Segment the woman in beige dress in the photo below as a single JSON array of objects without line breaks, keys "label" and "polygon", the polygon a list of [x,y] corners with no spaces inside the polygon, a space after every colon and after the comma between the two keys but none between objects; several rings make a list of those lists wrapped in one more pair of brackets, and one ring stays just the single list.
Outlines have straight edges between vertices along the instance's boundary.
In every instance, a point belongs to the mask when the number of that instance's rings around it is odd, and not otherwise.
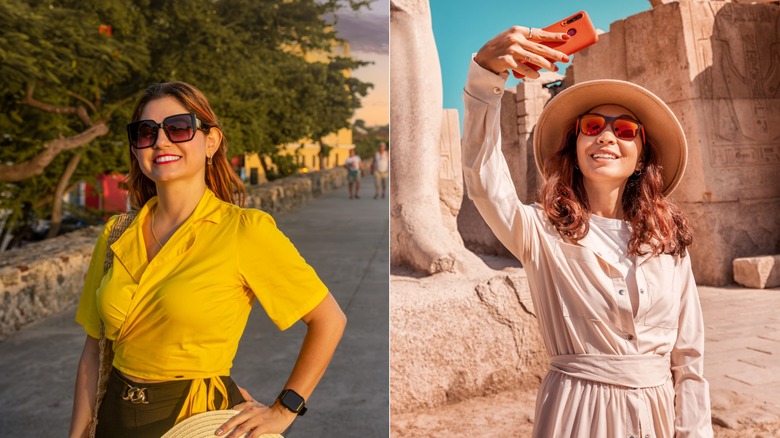
[{"label": "woman in beige dress", "polygon": [[473,58],[464,92],[463,166],[467,192],[494,233],[522,263],[526,271],[544,343],[550,357],[550,368],[538,392],[533,437],[712,437],[708,383],[703,376],[703,319],[687,248],[692,242],[690,226],[681,212],[667,197],[680,181],[686,165],[687,147],[682,128],[671,110],[651,92],[631,83],[614,80],[589,81],[570,87],[553,98],[545,108],[534,130],[535,162],[545,178],[537,204],[525,205],[519,201],[501,149],[500,103],[509,69],[535,79],[539,74],[521,63],[526,62],[554,71],[553,61],[569,61],[565,55],[541,45],[539,41],[560,41],[564,35],[515,26],[486,43]]}]

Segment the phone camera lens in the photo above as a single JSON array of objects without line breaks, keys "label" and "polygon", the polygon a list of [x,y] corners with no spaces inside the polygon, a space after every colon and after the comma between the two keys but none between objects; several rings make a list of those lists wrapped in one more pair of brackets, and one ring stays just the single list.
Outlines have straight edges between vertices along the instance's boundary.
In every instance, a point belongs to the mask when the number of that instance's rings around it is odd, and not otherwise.
[{"label": "phone camera lens", "polygon": [[577,32],[575,28],[572,28],[568,30],[567,33],[569,36],[574,36]]}]

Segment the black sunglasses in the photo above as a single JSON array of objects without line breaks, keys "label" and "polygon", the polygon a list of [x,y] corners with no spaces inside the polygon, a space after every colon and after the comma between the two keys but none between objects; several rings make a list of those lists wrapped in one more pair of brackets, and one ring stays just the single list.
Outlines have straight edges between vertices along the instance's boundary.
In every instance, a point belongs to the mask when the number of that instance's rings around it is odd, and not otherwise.
[{"label": "black sunglasses", "polygon": [[198,129],[208,133],[209,127],[202,127],[202,122],[197,118],[195,114],[189,113],[185,114],[173,115],[165,118],[161,123],[157,123],[153,120],[142,120],[133,122],[127,125],[128,138],[131,146],[136,149],[142,149],[152,147],[156,142],[161,127],[169,140],[173,143],[177,143],[186,142],[192,140]]}]

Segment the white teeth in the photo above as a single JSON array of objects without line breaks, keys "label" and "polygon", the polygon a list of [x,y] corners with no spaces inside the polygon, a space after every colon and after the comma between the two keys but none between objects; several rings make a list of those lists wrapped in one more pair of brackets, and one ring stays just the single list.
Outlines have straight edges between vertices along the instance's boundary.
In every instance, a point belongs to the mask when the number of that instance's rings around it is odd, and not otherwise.
[{"label": "white teeth", "polygon": [[175,161],[179,160],[181,157],[171,155],[167,155],[165,156],[159,157],[153,161],[155,161],[155,163],[159,163]]},{"label": "white teeth", "polygon": [[618,158],[614,155],[602,153],[598,153],[600,154],[593,154],[592,157],[595,158],[596,158],[617,159]]}]

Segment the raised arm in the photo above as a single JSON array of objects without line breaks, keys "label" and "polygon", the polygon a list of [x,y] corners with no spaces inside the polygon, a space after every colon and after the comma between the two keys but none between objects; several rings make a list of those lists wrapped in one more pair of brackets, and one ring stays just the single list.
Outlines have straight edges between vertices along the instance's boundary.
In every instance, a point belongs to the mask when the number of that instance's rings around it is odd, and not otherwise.
[{"label": "raised arm", "polygon": [[499,240],[522,261],[527,246],[523,241],[524,221],[528,220],[528,213],[519,202],[506,161],[501,151],[500,116],[500,103],[509,69],[513,69],[530,77],[538,77],[538,72],[525,66],[522,62],[531,62],[550,70],[558,69],[547,58],[564,61],[569,60],[566,56],[538,43],[543,40],[558,41],[569,37],[564,34],[545,32],[534,29],[534,41],[528,40],[529,28],[515,26],[503,32],[485,44],[471,61],[468,77],[463,96],[465,105],[462,145],[462,160],[465,184],[469,195],[484,219]]}]

